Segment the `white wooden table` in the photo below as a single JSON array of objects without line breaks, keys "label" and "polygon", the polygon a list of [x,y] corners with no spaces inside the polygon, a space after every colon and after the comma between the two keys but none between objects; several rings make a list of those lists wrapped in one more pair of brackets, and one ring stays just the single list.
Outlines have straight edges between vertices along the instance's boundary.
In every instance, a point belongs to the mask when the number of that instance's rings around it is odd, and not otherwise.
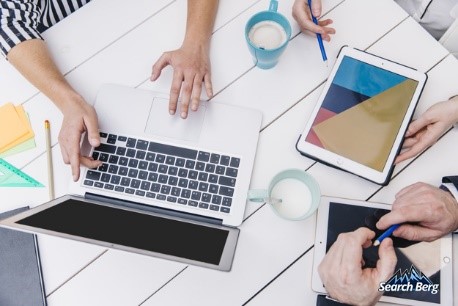
[{"label": "white wooden table", "polygon": [[[268,206],[248,203],[231,272],[227,273],[42,235],[39,241],[48,305],[315,305],[316,296],[311,289],[311,273],[315,227],[315,217],[299,222],[288,222],[277,217]],[[442,176],[458,174],[458,129],[452,130],[419,157],[396,166],[392,182],[384,188],[347,173],[319,164],[298,154],[295,149],[295,143],[316,102],[329,71],[323,64],[315,36],[301,34],[291,15],[292,0],[281,0],[278,9],[290,19],[293,29],[292,39],[279,64],[271,70],[261,70],[254,67],[245,43],[244,26],[250,16],[268,7],[268,0],[221,0],[212,39],[211,54],[215,100],[261,109],[264,116],[251,184],[254,189],[264,187],[275,173],[286,168],[302,168],[315,177],[324,195],[344,197],[392,203],[396,191],[418,180],[438,185]],[[162,53],[179,47],[184,33],[186,16],[186,0],[130,0],[93,0],[89,4],[47,31],[44,36],[60,68],[74,87],[89,101],[93,102],[98,89],[102,83],[114,83],[169,92],[172,70],[167,69],[156,83],[149,82],[151,66]],[[417,116],[434,103],[446,99],[458,91],[457,77],[458,61],[431,37],[391,0],[323,0],[325,17],[333,19],[337,34],[325,45],[331,67],[341,46],[350,45],[406,64],[428,73],[429,79],[417,109]],[[6,159],[47,186],[45,146],[43,121],[48,118],[53,124],[52,136],[56,189],[56,197],[65,194],[71,176],[69,167],[63,164],[57,139],[62,116],[55,106],[17,73],[6,60],[0,60],[0,104],[11,102],[23,105],[30,116],[38,146],[34,149]],[[22,189],[2,188],[0,192],[0,212],[24,205],[36,206],[48,200],[47,188]]]}]

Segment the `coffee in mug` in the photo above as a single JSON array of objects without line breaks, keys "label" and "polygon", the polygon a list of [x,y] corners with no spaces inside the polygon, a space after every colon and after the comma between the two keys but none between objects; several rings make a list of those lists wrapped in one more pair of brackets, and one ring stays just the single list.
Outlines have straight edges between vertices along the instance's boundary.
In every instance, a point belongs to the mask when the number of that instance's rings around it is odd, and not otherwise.
[{"label": "coffee in mug", "polygon": [[266,50],[275,49],[281,46],[286,42],[287,38],[287,33],[281,25],[274,21],[267,20],[256,23],[250,30],[248,35],[251,42],[258,48]]}]

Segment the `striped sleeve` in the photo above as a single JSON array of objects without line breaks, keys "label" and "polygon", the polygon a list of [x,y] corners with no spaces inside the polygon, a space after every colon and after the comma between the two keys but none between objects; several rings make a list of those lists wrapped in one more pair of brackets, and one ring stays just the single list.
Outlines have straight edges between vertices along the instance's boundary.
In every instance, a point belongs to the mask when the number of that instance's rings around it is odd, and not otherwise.
[{"label": "striped sleeve", "polygon": [[15,46],[21,42],[35,38],[43,39],[37,29],[41,13],[38,3],[41,0],[27,0],[23,1],[17,0],[0,0],[0,52],[6,57],[9,51]]}]

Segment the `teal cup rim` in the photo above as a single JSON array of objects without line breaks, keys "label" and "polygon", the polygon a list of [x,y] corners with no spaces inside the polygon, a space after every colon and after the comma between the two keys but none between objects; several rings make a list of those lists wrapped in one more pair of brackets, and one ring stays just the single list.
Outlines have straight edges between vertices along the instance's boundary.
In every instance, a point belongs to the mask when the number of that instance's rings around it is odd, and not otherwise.
[{"label": "teal cup rim", "polygon": [[[245,26],[245,36],[246,40],[250,46],[257,50],[265,52],[274,52],[279,50],[285,47],[289,42],[291,38],[292,33],[292,29],[289,21],[284,15],[280,13],[275,10],[272,10],[268,9],[270,10],[261,11],[250,17]],[[281,27],[285,30],[286,34],[287,38],[286,38],[285,42],[276,48],[272,49],[264,49],[260,48],[253,44],[249,37],[249,32],[251,29],[256,23],[250,26],[249,25],[254,18],[264,14],[273,14],[277,15],[280,19],[284,19],[283,20],[287,26],[286,30],[285,26],[279,23]],[[278,23],[279,22],[269,19],[265,19],[258,22],[266,21],[270,21]]]},{"label": "teal cup rim", "polygon": [[[311,216],[317,209],[319,205],[321,194],[319,186],[315,179],[309,174],[303,170],[297,169],[286,169],[276,174],[270,181],[268,189],[252,189],[248,191],[248,200],[254,202],[265,202],[269,204],[276,215],[284,219],[295,221],[303,220]],[[278,202],[282,199],[275,199],[271,198],[271,193],[276,184],[285,179],[294,179],[299,181],[307,187],[311,195],[311,200],[309,209],[303,215],[296,217],[288,217],[281,214],[273,207],[272,202]]]}]

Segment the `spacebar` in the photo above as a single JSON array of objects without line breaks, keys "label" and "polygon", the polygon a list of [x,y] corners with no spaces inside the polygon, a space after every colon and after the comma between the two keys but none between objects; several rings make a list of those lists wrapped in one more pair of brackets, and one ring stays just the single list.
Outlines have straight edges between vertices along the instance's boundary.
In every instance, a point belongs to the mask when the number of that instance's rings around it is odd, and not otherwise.
[{"label": "spacebar", "polygon": [[153,152],[166,154],[175,156],[184,157],[182,158],[196,159],[198,151],[190,149],[184,148],[168,145],[152,142],[150,142],[148,147],[148,151]]}]

